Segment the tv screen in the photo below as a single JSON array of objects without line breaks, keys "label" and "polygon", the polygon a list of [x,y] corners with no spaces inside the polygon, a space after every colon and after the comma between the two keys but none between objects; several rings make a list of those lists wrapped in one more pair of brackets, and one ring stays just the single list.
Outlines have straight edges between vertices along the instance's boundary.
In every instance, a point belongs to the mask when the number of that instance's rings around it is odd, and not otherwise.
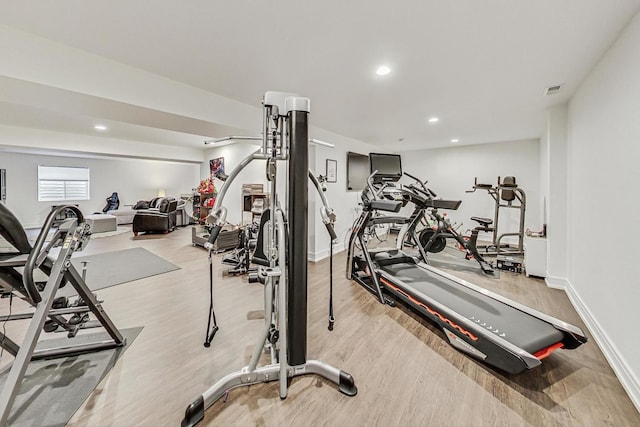
[{"label": "tv screen", "polygon": [[370,173],[377,171],[375,179],[377,181],[396,181],[400,179],[402,175],[401,159],[400,155],[395,154],[369,153],[369,165]]},{"label": "tv screen", "polygon": [[361,191],[366,187],[367,179],[370,174],[369,171],[368,156],[352,152],[347,152],[347,191]]}]

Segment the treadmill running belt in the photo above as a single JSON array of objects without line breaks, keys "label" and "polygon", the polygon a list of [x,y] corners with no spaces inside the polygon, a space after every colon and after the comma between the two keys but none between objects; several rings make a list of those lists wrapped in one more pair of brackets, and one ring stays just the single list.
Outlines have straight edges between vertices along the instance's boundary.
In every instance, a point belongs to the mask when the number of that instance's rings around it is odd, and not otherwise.
[{"label": "treadmill running belt", "polygon": [[416,265],[407,263],[398,263],[379,267],[385,272],[406,284],[420,293],[447,307],[462,316],[495,333],[503,339],[532,354],[562,340],[563,334],[550,324],[508,305],[442,276],[433,273]]}]

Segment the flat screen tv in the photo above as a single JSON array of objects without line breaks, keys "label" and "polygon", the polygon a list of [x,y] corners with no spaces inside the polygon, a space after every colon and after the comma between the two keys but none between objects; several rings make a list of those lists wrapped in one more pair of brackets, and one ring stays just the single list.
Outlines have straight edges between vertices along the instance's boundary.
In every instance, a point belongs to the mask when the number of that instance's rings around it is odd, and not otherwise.
[{"label": "flat screen tv", "polygon": [[374,179],[378,182],[383,181],[397,181],[402,177],[401,156],[396,154],[370,153],[369,156],[369,169],[371,174],[377,171],[376,175]]},{"label": "flat screen tv", "polygon": [[368,156],[352,152],[347,152],[347,191],[360,191],[364,189],[367,184],[367,179],[370,174],[369,171]]}]

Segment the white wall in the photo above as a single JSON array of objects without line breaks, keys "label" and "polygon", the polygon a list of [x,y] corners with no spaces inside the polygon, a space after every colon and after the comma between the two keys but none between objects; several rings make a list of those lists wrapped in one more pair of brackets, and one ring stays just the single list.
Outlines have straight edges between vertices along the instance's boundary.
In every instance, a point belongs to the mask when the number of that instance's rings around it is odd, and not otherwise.
[{"label": "white wall", "polygon": [[38,202],[37,183],[37,165],[56,166],[80,166],[90,168],[90,201],[68,202],[78,204],[83,213],[101,212],[105,204],[105,200],[113,191],[118,192],[121,204],[134,204],[139,200],[148,200],[157,196],[160,189],[164,189],[167,196],[179,197],[181,193],[187,193],[197,186],[200,164],[176,163],[164,161],[106,158],[67,157],[6,152],[0,152],[0,169],[7,169],[7,196],[6,205],[22,223],[25,228],[41,226],[50,210],[50,206],[62,203],[46,202]]},{"label": "white wall", "polygon": [[638,166],[640,162],[640,75],[640,14],[635,16],[622,34],[581,85],[569,104],[568,117],[568,279],[568,292],[573,297],[590,329],[636,406],[640,411],[640,345],[638,335],[640,289],[637,269],[638,243],[640,239],[640,188]]},{"label": "white wall", "polygon": [[567,135],[567,105],[563,104],[549,109],[547,113],[547,122],[546,145],[544,150],[547,156],[543,167],[546,171],[546,185],[551,187],[544,187],[543,192],[546,203],[547,237],[547,267],[546,282],[552,286],[556,286],[567,279],[567,253],[568,249],[567,212],[568,205],[567,178],[567,152],[568,148]]},{"label": "white wall", "polygon": [[[313,161],[310,160],[310,167],[316,175],[326,175],[326,159],[337,160],[337,183],[327,183],[326,198],[336,214],[336,220],[335,229],[338,236],[338,240],[334,247],[334,254],[345,249],[349,232],[354,221],[360,214],[360,191],[347,191],[347,151],[355,152],[360,154],[367,155],[371,152],[379,152],[380,148],[330,132],[315,129],[311,137],[335,144],[335,149],[317,145],[312,146]],[[310,206],[310,215],[315,215],[315,239],[310,249],[314,251],[314,260],[318,260],[328,256],[330,239],[325,227],[322,223],[319,213],[321,202],[318,196],[313,194],[317,191],[310,189],[310,201],[314,204]]]},{"label": "white wall", "polygon": [[[470,220],[471,216],[487,217],[493,219],[494,207],[494,199],[484,191],[479,190],[474,193],[465,193],[473,187],[474,177],[478,177],[478,182],[496,185],[498,177],[515,176],[518,185],[525,191],[527,204],[525,220],[525,228],[536,230],[542,229],[542,219],[540,205],[540,145],[538,140],[527,140],[466,146],[454,146],[446,148],[401,152],[403,170],[423,180],[428,180],[427,186],[443,199],[462,200],[460,208],[456,211],[449,211],[448,216],[454,222],[464,224],[460,231],[474,228],[476,224]],[[499,233],[517,232],[519,212],[515,209],[501,210],[500,217]],[[481,234],[479,239],[491,239],[490,235]]]}]

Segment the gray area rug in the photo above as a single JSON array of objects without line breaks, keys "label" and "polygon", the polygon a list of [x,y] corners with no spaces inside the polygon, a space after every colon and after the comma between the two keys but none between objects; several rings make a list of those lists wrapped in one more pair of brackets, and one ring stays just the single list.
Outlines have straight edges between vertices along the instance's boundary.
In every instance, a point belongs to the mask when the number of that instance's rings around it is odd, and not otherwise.
[{"label": "gray area rug", "polygon": [[[180,267],[173,264],[143,248],[139,247],[93,255],[72,258],[72,265],[81,273],[83,268],[82,261],[89,261],[87,268],[86,282],[91,290],[97,290],[132,281],[180,269]],[[69,296],[75,293],[73,286],[67,285],[59,291],[57,295]]]},{"label": "gray area rug", "polygon": [[[126,337],[126,345],[120,348],[55,359],[34,361],[30,363],[18,394],[12,408],[8,425],[14,427],[31,426],[64,426],[107,374],[117,361],[136,338],[143,327],[123,329],[121,333]],[[108,338],[106,332],[78,336],[71,340],[63,337],[40,342],[38,348],[47,348],[69,343],[93,339]],[[0,374],[0,389],[4,386],[9,371]]]}]

